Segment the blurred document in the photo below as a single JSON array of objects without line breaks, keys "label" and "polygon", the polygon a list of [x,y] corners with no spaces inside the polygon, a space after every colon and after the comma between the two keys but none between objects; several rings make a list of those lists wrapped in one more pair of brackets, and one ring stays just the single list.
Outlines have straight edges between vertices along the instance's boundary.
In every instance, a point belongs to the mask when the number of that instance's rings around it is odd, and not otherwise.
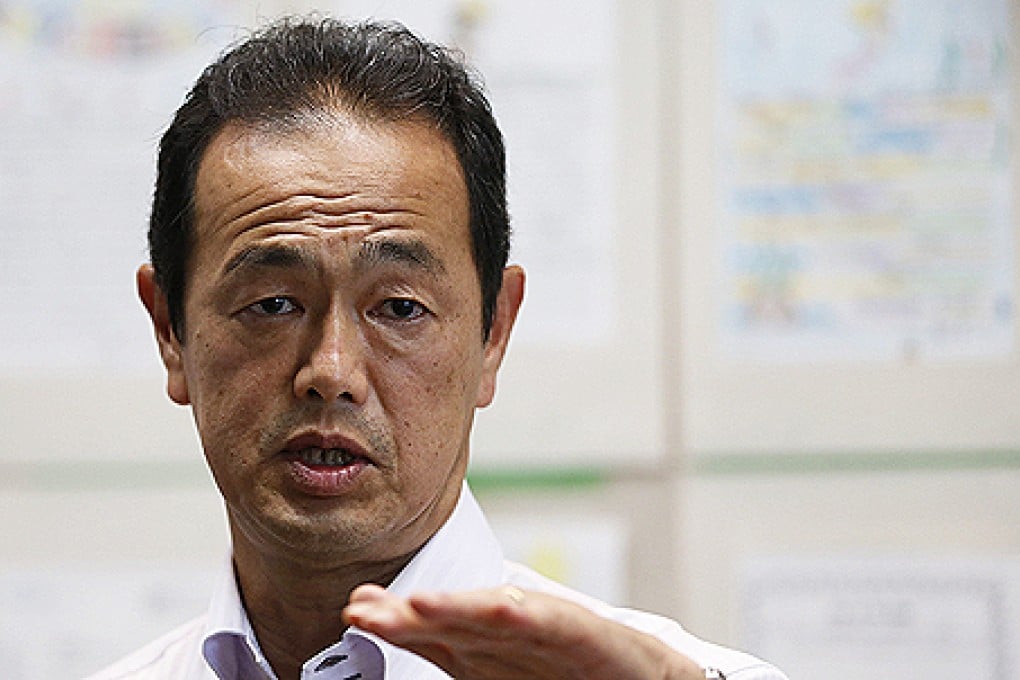
[{"label": "blurred document", "polygon": [[102,569],[76,568],[70,567],[0,571],[0,667],[3,677],[21,680],[49,680],[55,678],[80,678],[97,671],[153,639],[204,613],[215,582],[216,572],[190,568],[164,569],[118,568]]},{"label": "blurred document", "polygon": [[7,304],[0,321],[0,370],[63,375],[67,369],[111,369],[136,374],[153,367],[153,342],[134,290],[134,271],[147,257],[145,236],[153,184],[157,140],[206,59],[232,38],[245,8],[241,0],[214,3],[201,0],[123,2],[68,2],[64,0],[15,0],[0,3],[0,209],[5,243],[0,248],[0,294]]},{"label": "blurred document", "polygon": [[720,349],[730,358],[772,362],[998,359],[1013,351],[1016,307],[1015,236],[1011,145],[1012,109],[1007,47],[1012,25],[1007,0],[836,0],[828,3],[811,0],[730,0],[720,3],[720,266]]},{"label": "blurred document", "polygon": [[955,680],[962,678],[1013,680],[1020,672],[1014,652],[1020,648],[1020,615],[1015,604],[1020,583],[1019,562],[974,562],[907,560],[784,560],[752,562],[745,574],[740,608],[743,624],[742,645],[780,665],[791,677],[860,680],[864,678],[922,678],[926,680]]},{"label": "blurred document", "polygon": [[495,514],[489,517],[494,530],[508,558],[531,567],[545,576],[587,594],[618,605],[627,599],[627,554],[629,542],[629,532],[625,521],[621,517],[604,513],[581,514],[569,513],[545,513],[541,516],[522,514]]}]

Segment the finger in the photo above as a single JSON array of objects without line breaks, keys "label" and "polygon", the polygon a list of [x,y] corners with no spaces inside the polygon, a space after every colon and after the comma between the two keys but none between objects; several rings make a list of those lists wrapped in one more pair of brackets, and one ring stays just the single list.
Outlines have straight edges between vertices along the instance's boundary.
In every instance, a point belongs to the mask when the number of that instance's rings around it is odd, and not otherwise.
[{"label": "finger", "polygon": [[407,602],[377,586],[362,586],[351,593],[349,604],[342,610],[341,617],[349,625],[353,625],[369,632],[375,633],[387,638],[401,631],[420,626],[419,617],[411,608]]},{"label": "finger", "polygon": [[[492,612],[491,608],[520,606],[504,593],[489,591],[482,597],[442,597],[422,596],[405,601],[391,594],[374,590],[352,596],[351,603],[342,614],[347,623],[380,636],[388,641],[425,657],[447,669],[456,660],[462,663],[465,657],[502,656],[521,644],[527,636],[520,634],[521,624],[510,624],[501,616]],[[414,599],[431,602],[447,615],[441,618],[432,618],[417,611],[411,604]],[[454,605],[448,608],[458,614],[451,618],[447,606]],[[506,601],[492,603],[494,596]]]},{"label": "finger", "polygon": [[542,647],[553,645],[573,645],[600,634],[601,619],[593,616],[580,605],[541,593],[505,586],[497,589],[440,595],[428,594],[410,597],[409,604],[421,618],[441,628],[448,634],[471,634],[491,640],[513,639]]},{"label": "finger", "polygon": [[532,614],[529,608],[525,593],[516,587],[503,587],[489,590],[453,593],[421,593],[410,596],[408,602],[412,609],[423,618],[436,625],[444,626],[467,627],[486,629],[492,626],[512,626],[516,627],[526,625]]},{"label": "finger", "polygon": [[425,621],[403,600],[375,586],[364,586],[351,593],[350,604],[342,611],[342,618],[348,624],[379,636],[389,642],[427,659],[455,677],[458,668],[455,664],[456,657],[452,650],[443,640],[442,630]]},{"label": "finger", "polygon": [[349,600],[350,602],[365,601],[376,601],[390,597],[396,597],[382,586],[372,583],[366,583],[355,588],[351,593]]}]

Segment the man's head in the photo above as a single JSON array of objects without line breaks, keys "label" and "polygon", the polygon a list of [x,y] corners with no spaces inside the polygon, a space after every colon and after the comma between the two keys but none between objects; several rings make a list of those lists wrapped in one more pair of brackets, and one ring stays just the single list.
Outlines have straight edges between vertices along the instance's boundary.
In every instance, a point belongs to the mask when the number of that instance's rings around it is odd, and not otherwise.
[{"label": "man's head", "polygon": [[[422,44],[402,30],[372,26],[351,28],[332,23],[279,25],[241,45],[205,72],[163,140],[152,225],[153,263],[138,270],[139,293],[152,318],[173,401],[191,405],[207,459],[227,506],[237,559],[285,559],[302,569],[401,562],[434,533],[453,509],[465,471],[474,410],[493,399],[496,376],[523,293],[523,271],[504,266],[506,239],[501,146],[485,101],[459,68],[437,48]],[[276,88],[283,81],[303,83],[303,89]],[[483,166],[490,155],[498,169]]]},{"label": "man's head", "polygon": [[422,41],[401,26],[370,23],[352,25],[325,19],[313,22],[281,21],[261,31],[225,54],[202,73],[162,139],[149,233],[150,255],[160,287],[167,295],[173,328],[180,336],[186,323],[183,312],[193,239],[195,182],[200,161],[210,141],[229,122],[257,123],[283,130],[298,127],[331,110],[341,109],[367,121],[420,120],[438,128],[455,150],[467,187],[473,255],[481,284],[483,336],[487,335],[509,248],[509,221],[506,204],[505,161],[502,137],[479,85],[462,63],[445,48]]}]

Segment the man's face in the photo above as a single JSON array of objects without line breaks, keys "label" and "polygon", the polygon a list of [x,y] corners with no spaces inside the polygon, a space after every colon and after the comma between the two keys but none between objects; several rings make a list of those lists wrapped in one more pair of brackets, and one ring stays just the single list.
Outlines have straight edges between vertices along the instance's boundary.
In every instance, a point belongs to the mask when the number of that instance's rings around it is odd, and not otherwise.
[{"label": "man's face", "polygon": [[286,134],[231,123],[216,136],[203,157],[197,178],[195,233],[185,298],[185,337],[177,341],[165,320],[165,302],[151,280],[151,267],[139,271],[140,292],[154,320],[168,374],[168,391],[175,402],[191,404],[209,465],[226,502],[235,543],[244,542],[262,553],[288,554],[328,565],[394,559],[418,548],[441,524],[455,505],[465,468],[474,409],[491,401],[495,377],[523,288],[522,272],[508,268],[492,335],[482,342],[480,289],[471,247],[466,189],[454,150],[440,133],[419,122],[369,123],[339,114]]}]

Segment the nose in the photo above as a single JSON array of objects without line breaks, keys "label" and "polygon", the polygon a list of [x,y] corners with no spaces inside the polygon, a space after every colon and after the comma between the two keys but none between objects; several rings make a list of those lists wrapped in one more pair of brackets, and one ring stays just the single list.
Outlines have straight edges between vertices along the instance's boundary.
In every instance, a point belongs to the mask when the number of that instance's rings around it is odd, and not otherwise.
[{"label": "nose", "polygon": [[337,310],[332,310],[318,322],[310,324],[306,351],[294,380],[294,391],[297,398],[330,403],[338,400],[357,404],[364,403],[367,397],[368,383],[364,347],[355,321],[345,317],[344,313]]}]

